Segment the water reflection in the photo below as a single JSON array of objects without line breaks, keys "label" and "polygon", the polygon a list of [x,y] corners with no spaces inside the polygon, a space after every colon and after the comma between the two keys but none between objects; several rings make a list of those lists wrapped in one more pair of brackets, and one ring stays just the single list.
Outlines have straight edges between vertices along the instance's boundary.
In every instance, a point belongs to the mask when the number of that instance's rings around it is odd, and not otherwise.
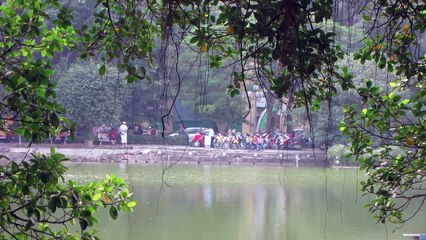
[{"label": "water reflection", "polygon": [[206,185],[203,189],[203,200],[206,207],[211,207],[213,202],[212,186],[208,185]]},{"label": "water reflection", "polygon": [[[206,184],[203,188],[203,201],[206,207],[211,207],[213,203],[213,195],[212,191],[213,191],[212,187],[210,184]],[[202,166],[204,178],[210,178],[210,172],[211,166],[209,165],[204,165],[205,166]]]},{"label": "water reflection", "polygon": [[417,218],[405,225],[403,229],[392,233],[395,226],[388,225],[388,232],[383,225],[376,224],[367,211],[362,208],[366,200],[357,196],[357,175],[356,170],[287,169],[283,176],[280,167],[184,166],[176,166],[167,173],[167,183],[172,186],[160,190],[162,170],[160,166],[120,165],[86,165],[71,169],[69,177],[81,179],[100,178],[113,171],[130,183],[138,204],[133,213],[123,216],[117,221],[103,220],[100,237],[104,239],[185,240],[260,240],[349,239],[403,239],[402,232],[424,232],[425,214],[420,213]]}]

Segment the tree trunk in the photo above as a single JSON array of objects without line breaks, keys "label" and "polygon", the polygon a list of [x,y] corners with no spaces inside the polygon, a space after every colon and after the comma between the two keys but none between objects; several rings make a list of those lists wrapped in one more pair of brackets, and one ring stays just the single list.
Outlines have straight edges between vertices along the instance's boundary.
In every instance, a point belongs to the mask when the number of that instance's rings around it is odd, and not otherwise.
[{"label": "tree trunk", "polygon": [[267,92],[268,97],[267,95],[267,119],[265,129],[266,132],[269,132],[274,126],[275,128],[275,116],[276,114],[272,112],[272,110],[276,100],[275,97],[268,93]]}]

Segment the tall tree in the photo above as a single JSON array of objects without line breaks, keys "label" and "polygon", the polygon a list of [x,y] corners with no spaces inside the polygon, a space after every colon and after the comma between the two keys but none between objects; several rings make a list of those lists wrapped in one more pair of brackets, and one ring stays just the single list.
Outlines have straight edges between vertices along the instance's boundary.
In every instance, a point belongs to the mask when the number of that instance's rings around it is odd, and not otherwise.
[{"label": "tall tree", "polygon": [[103,124],[112,125],[119,125],[124,109],[129,112],[129,106],[125,106],[130,93],[130,89],[124,79],[125,76],[114,67],[109,67],[104,73],[101,68],[101,76],[98,72],[98,64],[93,61],[77,62],[70,67],[66,73],[63,73],[58,82],[57,90],[58,94],[58,100],[66,110],[66,116],[73,121],[78,121],[79,127],[88,129],[90,131],[91,127],[99,126]]},{"label": "tall tree", "polygon": [[[13,131],[24,136],[30,144],[43,142],[50,135],[63,130],[75,130],[75,124],[71,124],[63,115],[65,111],[56,100],[55,83],[51,79],[54,73],[51,61],[55,55],[60,54],[66,48],[73,48],[79,43],[72,24],[72,11],[55,0],[30,0],[26,1],[2,1],[0,7],[0,84],[3,91],[0,103],[0,129],[6,121],[14,121],[19,127]],[[102,182],[95,182],[81,185],[75,181],[64,182],[66,168],[61,164],[68,159],[52,149],[50,155],[31,154],[25,159],[11,159],[1,156],[2,164],[0,168],[0,210],[2,214],[0,218],[0,234],[2,239],[45,239],[49,238],[62,239],[93,239],[96,232],[91,228],[99,221],[93,214],[101,207],[107,207],[113,219],[117,218],[118,210],[131,211],[136,202],[131,201],[131,195],[122,180],[112,175]],[[67,227],[71,226],[76,220],[82,230],[78,233],[69,233]]]}]

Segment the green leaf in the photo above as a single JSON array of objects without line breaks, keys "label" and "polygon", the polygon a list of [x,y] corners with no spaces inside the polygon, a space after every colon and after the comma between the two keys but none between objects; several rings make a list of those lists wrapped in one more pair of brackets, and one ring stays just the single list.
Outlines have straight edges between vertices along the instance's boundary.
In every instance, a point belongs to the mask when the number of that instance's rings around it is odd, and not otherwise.
[{"label": "green leaf", "polygon": [[51,213],[55,213],[57,208],[57,207],[61,207],[59,206],[60,202],[59,199],[56,197],[52,197],[54,198],[51,198],[48,204],[48,208],[53,212]]},{"label": "green leaf", "polygon": [[37,10],[40,10],[41,6],[40,5],[40,1],[35,1],[33,6],[35,6],[33,7]]},{"label": "green leaf", "polygon": [[117,219],[118,215],[118,212],[116,208],[117,207],[111,206],[110,210],[109,208],[109,213],[112,219],[115,219],[113,220]]},{"label": "green leaf", "polygon": [[404,99],[401,103],[404,105],[408,104],[410,101],[409,99]]},{"label": "green leaf", "polygon": [[92,215],[92,213],[88,210],[84,210],[80,213],[80,217],[85,218],[86,218]]},{"label": "green leaf", "polygon": [[199,40],[200,39],[196,36],[195,35],[192,39],[191,37],[190,43],[192,43],[193,44],[198,42]]},{"label": "green leaf", "polygon": [[50,148],[50,154],[53,155],[56,153],[55,147],[52,145]]},{"label": "green leaf", "polygon": [[93,198],[93,201],[97,201],[103,196],[99,193],[96,193]]},{"label": "green leaf", "polygon": [[346,126],[344,122],[341,122],[339,126],[340,131],[342,132],[346,130]]},{"label": "green leaf", "polygon": [[353,58],[354,60],[358,60],[362,58],[362,55],[359,53],[355,53]]},{"label": "green leaf", "polygon": [[320,109],[320,105],[318,104],[314,104],[312,107],[312,112],[315,112],[319,110]]},{"label": "green leaf", "polygon": [[371,88],[373,84],[372,81],[368,80],[367,79],[366,84],[367,88]]},{"label": "green leaf", "polygon": [[136,207],[136,202],[135,201],[131,201],[127,203],[127,206],[130,208],[134,207],[135,205]]},{"label": "green leaf", "polygon": [[104,75],[106,71],[106,67],[104,63],[99,69],[99,75],[102,76]]},{"label": "green leaf", "polygon": [[86,219],[82,218],[79,218],[79,222],[81,230],[84,231],[86,230],[89,225]]}]

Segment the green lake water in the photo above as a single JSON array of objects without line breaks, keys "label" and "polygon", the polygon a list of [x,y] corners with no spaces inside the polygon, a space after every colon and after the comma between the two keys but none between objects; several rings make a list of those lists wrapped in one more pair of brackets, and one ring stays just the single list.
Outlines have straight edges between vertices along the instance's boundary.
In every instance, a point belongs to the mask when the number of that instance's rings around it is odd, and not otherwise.
[{"label": "green lake water", "polygon": [[97,164],[70,165],[67,177],[84,181],[101,179],[112,172],[123,178],[128,184],[138,204],[132,213],[121,214],[118,220],[108,220],[106,211],[97,214],[101,220],[98,236],[104,240],[138,239],[143,240],[305,240],[317,239],[344,240],[412,239],[402,236],[403,233],[426,233],[426,211],[424,207],[412,220],[399,229],[393,224],[377,224],[363,206],[369,198],[360,194],[357,182],[364,177],[363,173],[355,169],[288,168],[281,166],[233,166],[211,165],[177,165],[166,171],[163,177],[167,185],[162,184],[162,173],[164,168],[158,165]]}]

